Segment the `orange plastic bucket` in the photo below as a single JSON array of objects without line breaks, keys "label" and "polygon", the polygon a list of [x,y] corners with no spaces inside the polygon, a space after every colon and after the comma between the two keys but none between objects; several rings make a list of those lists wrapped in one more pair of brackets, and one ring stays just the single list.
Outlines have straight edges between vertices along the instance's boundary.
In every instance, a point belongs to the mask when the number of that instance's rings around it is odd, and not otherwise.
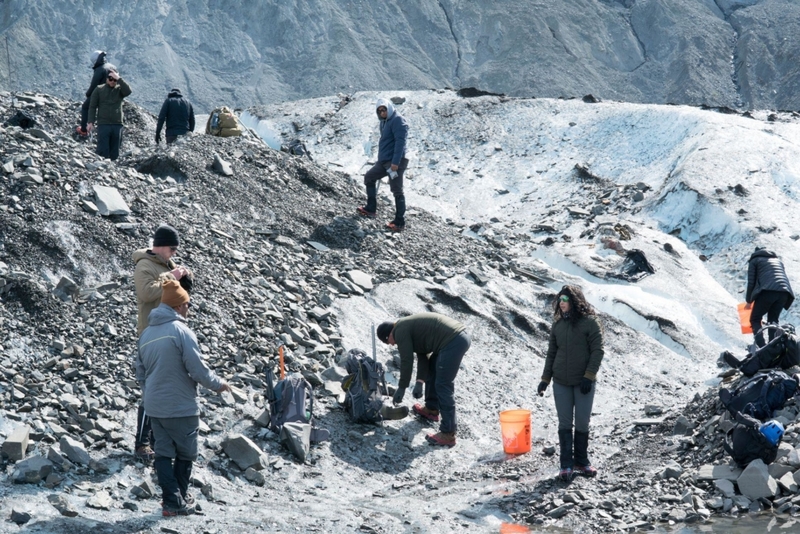
[{"label": "orange plastic bucket", "polygon": [[500,412],[499,416],[503,443],[504,452],[508,454],[522,454],[531,451],[531,412],[528,410],[516,409],[518,410],[508,410]]},{"label": "orange plastic bucket", "polygon": [[748,305],[747,303],[739,303],[737,307],[740,323],[741,330],[742,334],[751,334],[753,333],[750,321],[752,306],[752,304]]}]

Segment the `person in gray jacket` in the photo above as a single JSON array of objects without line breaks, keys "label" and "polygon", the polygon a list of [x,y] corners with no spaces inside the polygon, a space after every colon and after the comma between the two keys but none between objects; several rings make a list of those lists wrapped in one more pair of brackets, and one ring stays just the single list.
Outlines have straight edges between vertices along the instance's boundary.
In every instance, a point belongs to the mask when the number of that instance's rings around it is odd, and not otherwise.
[{"label": "person in gray jacket", "polygon": [[[757,247],[748,262],[748,281],[746,293],[746,302],[752,305],[750,320],[751,326],[755,339],[756,347],[763,347],[765,343],[764,337],[761,331],[762,326],[762,318],[766,314],[768,323],[777,323],[782,309],[789,309],[795,298],[783,263],[775,253],[767,250],[763,247]],[[770,342],[776,334],[776,329],[768,329]]]},{"label": "person in gray jacket", "polygon": [[155,440],[155,468],[163,496],[162,516],[189,515],[195,511],[194,499],[188,492],[193,462],[197,456],[197,439],[200,409],[197,400],[197,383],[219,394],[231,388],[203,363],[196,336],[186,324],[190,301],[190,297],[177,280],[166,280],[163,284],[161,304],[149,314],[149,325],[141,335],[136,363],[136,377],[143,391],[145,409],[150,417]]}]

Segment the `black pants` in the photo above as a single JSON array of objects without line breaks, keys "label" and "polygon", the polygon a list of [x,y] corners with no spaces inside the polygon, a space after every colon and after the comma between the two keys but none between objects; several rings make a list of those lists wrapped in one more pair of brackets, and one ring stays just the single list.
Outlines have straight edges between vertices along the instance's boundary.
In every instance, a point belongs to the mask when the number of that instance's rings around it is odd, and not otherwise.
[{"label": "black pants", "polygon": [[122,136],[123,125],[120,124],[116,125],[98,125],[96,129],[97,131],[97,154],[102,157],[114,160],[118,159]]},{"label": "black pants", "polygon": [[86,131],[88,120],[89,109],[90,103],[90,98],[86,98],[81,107],[81,116],[80,125],[82,130]]},{"label": "black pants", "polygon": [[[780,314],[784,307],[789,296],[787,292],[779,291],[766,290],[759,293],[753,304],[750,319],[751,327],[754,334],[757,347],[762,347],[766,344],[762,333],[758,333],[762,326],[762,318],[766,314],[768,323],[778,323]],[[775,334],[775,329],[769,329],[769,340],[771,341]]]},{"label": "black pants", "polygon": [[[377,212],[377,182],[388,175],[388,169],[392,162],[378,162],[364,175],[364,183],[366,187],[367,197],[367,202],[365,209],[370,212]],[[399,226],[405,226],[405,221],[404,216],[406,209],[405,198],[403,190],[403,179],[404,173],[408,165],[408,158],[402,158],[397,171],[397,178],[389,180],[390,189],[393,194],[395,199],[396,211],[395,217],[393,222]]]},{"label": "black pants", "polygon": [[439,352],[432,357],[430,361],[425,386],[425,407],[430,410],[439,411],[441,417],[441,421],[439,430],[444,433],[454,433],[457,429],[457,423],[454,393],[454,382],[462,361],[463,357],[470,347],[472,339],[466,331],[462,331]]},{"label": "black pants", "polygon": [[137,450],[143,446],[154,446],[154,441],[152,435],[151,424],[149,416],[146,415],[143,404],[140,403],[137,414],[137,426],[135,434],[135,450]]}]

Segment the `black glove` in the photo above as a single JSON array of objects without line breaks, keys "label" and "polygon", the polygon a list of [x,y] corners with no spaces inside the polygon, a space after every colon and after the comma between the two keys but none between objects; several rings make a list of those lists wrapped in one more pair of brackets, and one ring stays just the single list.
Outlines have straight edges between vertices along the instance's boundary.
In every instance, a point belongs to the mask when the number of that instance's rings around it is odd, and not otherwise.
[{"label": "black glove", "polygon": [[591,391],[592,387],[593,381],[585,377],[581,379],[580,390],[582,394],[587,394]]},{"label": "black glove", "polygon": [[160,135],[156,135],[155,140],[156,144],[159,144],[161,141],[161,137]]},{"label": "black glove", "polygon": [[188,293],[191,293],[193,288],[193,274],[188,274],[181,277],[179,282],[181,287]]},{"label": "black glove", "polygon": [[548,387],[549,383],[545,381],[541,381],[539,385],[538,384],[537,392],[539,396],[543,396],[545,391]]},{"label": "black glove", "polygon": [[423,383],[418,381],[417,381],[412,391],[412,394],[415,399],[420,399],[423,395]]},{"label": "black glove", "polygon": [[393,397],[393,401],[395,405],[400,404],[402,403],[406,390],[406,388],[398,388],[395,393]]}]

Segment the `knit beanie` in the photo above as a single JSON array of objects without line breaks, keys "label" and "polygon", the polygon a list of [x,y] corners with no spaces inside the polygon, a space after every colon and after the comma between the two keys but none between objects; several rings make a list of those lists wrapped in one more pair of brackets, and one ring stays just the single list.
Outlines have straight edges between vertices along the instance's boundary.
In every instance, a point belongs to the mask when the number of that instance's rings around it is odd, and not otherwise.
[{"label": "knit beanie", "polygon": [[176,247],[180,245],[179,236],[178,232],[171,226],[164,224],[157,228],[153,238],[153,247],[167,246]]},{"label": "knit beanie", "polygon": [[377,328],[376,334],[379,339],[384,343],[388,343],[389,336],[394,328],[394,323],[390,322],[382,322]]},{"label": "knit beanie", "polygon": [[173,308],[177,308],[186,303],[190,300],[189,294],[183,289],[178,280],[165,280],[162,285],[162,290],[161,303],[165,304]]}]

